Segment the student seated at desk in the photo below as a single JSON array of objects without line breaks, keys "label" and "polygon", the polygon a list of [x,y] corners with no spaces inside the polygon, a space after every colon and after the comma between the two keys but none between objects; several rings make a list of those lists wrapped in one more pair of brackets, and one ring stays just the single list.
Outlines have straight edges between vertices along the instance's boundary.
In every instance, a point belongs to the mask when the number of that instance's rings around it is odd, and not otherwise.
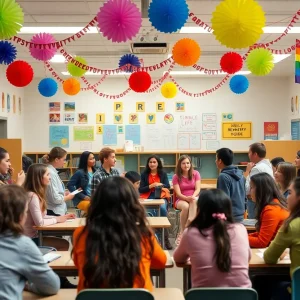
[{"label": "student seated at desk", "polygon": [[269,246],[270,242],[274,239],[279,228],[283,224],[284,220],[288,218],[289,214],[286,207],[286,202],[283,196],[280,192],[273,178],[268,173],[259,173],[251,177],[250,184],[250,191],[252,200],[255,202],[256,219],[258,220],[255,226],[257,232],[249,234],[249,242],[251,248],[264,248]]},{"label": "student seated at desk", "polygon": [[[275,238],[267,249],[264,253],[264,259],[266,263],[271,264],[276,264],[278,260],[282,255],[285,249],[290,248],[290,257],[291,261],[290,272],[291,277],[296,268],[300,266],[300,179],[298,176],[291,185],[289,189],[289,194],[287,200],[288,208],[290,212],[290,216],[286,219],[283,225],[279,230]],[[283,282],[276,287],[278,288],[274,290],[273,300],[282,300],[291,299],[291,295],[289,291],[290,285],[291,287],[291,282]]]},{"label": "student seated at desk", "polygon": [[289,193],[288,189],[294,179],[295,179],[296,175],[296,168],[293,164],[286,162],[280,162],[282,163],[278,163],[275,174],[274,173],[275,180],[277,183],[282,194],[286,199]]},{"label": "student seated at desk", "polygon": [[23,235],[23,227],[27,216],[28,200],[27,194],[23,188],[15,185],[0,186],[0,300],[21,300],[24,287],[27,280],[29,281],[26,285],[27,290],[44,295],[52,295],[57,293],[60,286],[60,282],[58,277],[52,270],[44,260],[40,251],[29,237]]},{"label": "student seated at desk", "polygon": [[197,200],[200,192],[201,184],[201,177],[199,172],[193,169],[191,158],[187,155],[182,155],[179,159],[176,166],[175,174],[172,180],[174,191],[176,196],[175,203],[175,208],[181,210],[180,217],[180,231],[176,239],[175,243],[177,246],[180,242],[182,234],[184,230],[190,223],[195,217],[197,212]]},{"label": "student seated at desk", "polygon": [[[155,187],[162,187],[160,198],[165,200],[165,205],[160,205],[160,215],[167,218],[168,203],[167,199],[170,199],[170,194],[169,190],[170,186],[168,178],[166,173],[164,172],[162,163],[160,158],[155,155],[151,155],[147,160],[145,171],[141,174],[141,178],[139,190],[141,199],[155,199]],[[172,246],[169,240],[169,233],[167,229],[165,232],[165,245],[168,250],[172,250]],[[152,209],[151,213],[156,213]]]},{"label": "student seated at desk", "polygon": [[[69,214],[61,216],[50,216],[46,215],[47,209],[47,204],[45,198],[46,189],[49,184],[51,179],[49,170],[46,165],[42,164],[33,164],[28,169],[26,178],[24,184],[24,188],[28,194],[29,201],[26,221],[24,225],[24,234],[31,238],[38,246],[38,231],[32,227],[37,226],[45,226],[64,222],[68,219],[72,219],[76,216],[73,214]],[[69,248],[69,243],[65,240],[60,238],[52,237],[44,237],[43,242],[44,246],[50,246],[55,248],[59,251],[67,251]]]},{"label": "student seated at desk", "polygon": [[198,208],[198,213],[196,217],[184,232],[180,243],[173,256],[176,263],[184,263],[190,258],[192,269],[192,287],[251,287],[251,283],[248,273],[248,266],[251,256],[247,234],[245,226],[239,223],[234,223],[232,214],[231,201],[227,195],[222,191],[217,189],[210,189],[202,192],[199,197],[197,206]]},{"label": "student seated at desk", "polygon": [[167,259],[165,254],[155,238],[153,233],[147,224],[143,207],[139,204],[139,195],[132,185],[127,179],[120,177],[108,177],[99,184],[92,198],[87,217],[86,225],[75,230],[73,237],[74,244],[73,251],[73,259],[79,273],[79,277],[78,292],[83,289],[88,288],[144,288],[150,291],[153,289],[150,275],[150,268],[164,268]]},{"label": "student seated at desk", "polygon": [[124,177],[128,179],[133,185],[137,191],[139,190],[141,177],[140,174],[134,171],[129,171],[125,173]]}]

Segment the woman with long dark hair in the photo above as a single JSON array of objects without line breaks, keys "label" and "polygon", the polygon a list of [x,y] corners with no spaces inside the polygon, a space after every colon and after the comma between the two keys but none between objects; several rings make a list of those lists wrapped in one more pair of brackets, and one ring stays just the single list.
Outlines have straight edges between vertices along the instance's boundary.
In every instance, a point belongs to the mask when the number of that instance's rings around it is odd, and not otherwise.
[{"label": "woman with long dark hair", "polygon": [[[139,190],[141,199],[155,199],[155,188],[165,188],[165,190],[162,190],[160,198],[165,200],[165,204],[160,206],[160,215],[166,217],[167,217],[168,202],[166,198],[170,196],[169,190],[170,186],[167,174],[164,172],[162,162],[160,158],[155,155],[151,155],[147,160],[146,166],[144,172],[141,174],[141,178]],[[168,235],[168,229],[165,232],[165,245],[168,250],[172,250],[172,246],[169,240]],[[166,190],[169,193],[166,196]],[[153,213],[153,210],[150,211]]]},{"label": "woman with long dark hair", "polygon": [[96,171],[95,166],[95,157],[93,153],[88,151],[84,151],[80,156],[78,169],[71,178],[67,185],[68,191],[72,192],[80,188],[81,188],[83,192],[77,193],[73,199],[73,203],[75,207],[83,200],[90,200],[91,194],[91,183],[93,175]]},{"label": "woman with long dark hair", "polygon": [[248,263],[251,257],[246,228],[241,223],[234,223],[232,214],[231,201],[227,195],[222,191],[218,189],[210,189],[202,192],[199,197],[197,206],[198,208],[198,213],[196,217],[184,232],[180,243],[173,256],[176,263],[185,263],[189,257],[192,265],[192,287],[251,287],[251,283],[248,273]]},{"label": "woman with long dark hair", "polygon": [[296,176],[296,169],[295,165],[292,164],[287,162],[280,162],[282,163],[278,163],[274,176],[275,180],[277,183],[281,192],[285,198],[287,198],[289,193],[288,189],[295,178]]},{"label": "woman with long dark hair", "polygon": [[[300,266],[300,179],[299,177],[294,180],[289,188],[289,194],[287,200],[288,208],[290,212],[290,216],[286,219],[282,226],[279,230],[274,240],[267,249],[264,253],[264,259],[266,263],[271,264],[276,264],[279,258],[283,258],[285,249],[289,248],[290,250],[291,265],[290,266],[290,272],[291,277],[296,268]],[[273,293],[273,300],[284,300],[291,299],[291,295],[289,291],[290,290],[291,282],[282,282],[277,285],[277,289]]]},{"label": "woman with long dark hair", "polygon": [[78,291],[87,288],[144,288],[152,291],[152,284],[150,276],[150,265],[154,268],[164,268],[166,261],[166,256],[156,240],[152,232],[147,223],[145,212],[139,201],[139,196],[133,185],[127,179],[120,177],[108,177],[101,182],[92,198],[87,217],[86,225],[75,230],[73,238],[74,242],[73,253],[74,262],[79,272],[79,278]]},{"label": "woman with long dark hair", "polygon": [[273,178],[268,173],[259,173],[251,177],[250,184],[250,191],[252,200],[255,202],[255,209],[257,222],[256,225],[256,233],[249,233],[249,243],[251,248],[266,248],[275,237],[278,230],[285,220],[289,215],[286,206],[286,201],[277,186]]}]

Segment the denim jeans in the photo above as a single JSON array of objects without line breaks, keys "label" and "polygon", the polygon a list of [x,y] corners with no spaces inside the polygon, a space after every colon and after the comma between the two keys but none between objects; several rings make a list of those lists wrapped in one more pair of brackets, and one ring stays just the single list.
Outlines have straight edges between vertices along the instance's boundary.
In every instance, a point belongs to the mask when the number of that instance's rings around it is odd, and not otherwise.
[{"label": "denim jeans", "polygon": [[[167,217],[167,207],[168,203],[166,199],[164,199],[165,204],[160,205],[160,216],[165,217]],[[156,209],[147,209],[147,213],[148,213],[153,216],[158,216],[158,213]]]},{"label": "denim jeans", "polygon": [[256,215],[255,210],[255,202],[251,201],[253,200],[248,199],[247,201],[247,205],[248,219],[255,219]]}]

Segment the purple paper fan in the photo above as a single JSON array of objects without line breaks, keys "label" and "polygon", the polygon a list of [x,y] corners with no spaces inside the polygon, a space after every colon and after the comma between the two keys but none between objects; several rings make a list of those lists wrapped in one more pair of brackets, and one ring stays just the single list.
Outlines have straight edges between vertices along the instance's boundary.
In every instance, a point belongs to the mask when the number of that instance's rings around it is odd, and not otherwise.
[{"label": "purple paper fan", "polygon": [[142,24],[142,20],[141,13],[135,4],[128,0],[108,0],[100,9],[97,15],[97,19],[100,30],[105,37],[113,42],[125,42],[132,39],[137,35]]},{"label": "purple paper fan", "polygon": [[[47,46],[43,49],[40,49],[38,46],[36,47],[33,46],[30,50],[31,56],[38,60],[45,61],[51,60],[50,59],[56,54],[57,48],[56,50],[56,46],[52,47]],[[34,35],[30,41],[36,44],[44,44],[55,43],[56,41],[52,34],[46,33],[41,33]]]}]

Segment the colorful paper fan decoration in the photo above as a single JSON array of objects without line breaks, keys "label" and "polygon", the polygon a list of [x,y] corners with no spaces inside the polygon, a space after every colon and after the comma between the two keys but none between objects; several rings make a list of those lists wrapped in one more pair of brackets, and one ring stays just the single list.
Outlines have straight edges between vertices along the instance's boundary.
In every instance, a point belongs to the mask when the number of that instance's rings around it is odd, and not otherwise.
[{"label": "colorful paper fan decoration", "polygon": [[122,70],[125,72],[129,72],[132,73],[133,71],[133,70],[132,66],[139,68],[141,65],[140,61],[138,57],[132,54],[124,54],[120,59],[119,64],[119,68],[120,68],[126,65],[133,65],[131,66],[128,66]]},{"label": "colorful paper fan decoration", "polygon": [[233,74],[241,70],[243,65],[243,59],[240,54],[239,54],[235,52],[229,52],[225,54],[224,54],[221,59],[220,62],[221,69],[225,72],[229,74]]},{"label": "colorful paper fan decoration", "polygon": [[34,75],[31,65],[26,62],[21,60],[17,60],[10,64],[7,68],[6,72],[6,76],[9,82],[13,85],[17,87],[24,87],[28,85],[33,79],[33,75]]},{"label": "colorful paper fan decoration", "polygon": [[[73,62],[69,62],[67,65],[68,72],[69,72],[71,76],[78,77],[80,77],[84,75],[87,71],[88,70],[85,70],[76,66],[76,62],[72,63]],[[75,56],[74,59],[80,63],[84,65],[87,65],[87,61],[83,58],[79,56]]]},{"label": "colorful paper fan decoration", "polygon": [[41,95],[45,97],[51,97],[55,95],[58,89],[58,85],[56,81],[54,79],[50,78],[44,78],[39,82],[38,89]]},{"label": "colorful paper fan decoration", "polygon": [[249,82],[247,78],[243,75],[234,75],[231,79],[229,85],[232,92],[236,94],[241,94],[247,91],[247,90],[249,86]]},{"label": "colorful paper fan decoration", "polygon": [[[47,61],[54,57],[57,51],[57,48],[52,46],[45,46],[45,48],[41,49],[38,47],[32,47],[30,48],[30,52],[32,57],[38,60],[45,61]],[[32,37],[31,42],[37,44],[46,44],[55,43],[56,41],[53,35],[48,33],[38,33]]]},{"label": "colorful paper fan decoration", "polygon": [[180,40],[174,45],[172,52],[173,58],[176,63],[182,66],[191,66],[195,64],[199,59],[201,54],[201,50],[197,42],[191,39],[187,38],[184,38]]},{"label": "colorful paper fan decoration", "polygon": [[97,15],[98,26],[99,26],[101,32],[108,40],[112,40],[112,42],[125,42],[135,37],[138,33],[142,24],[142,18],[141,13],[135,4],[129,0],[108,0],[101,8]]},{"label": "colorful paper fan decoration", "polygon": [[176,85],[172,82],[168,82],[164,84],[163,84],[161,88],[161,95],[162,93],[163,97],[168,98],[168,99],[173,98],[175,97],[177,93],[177,89]]},{"label": "colorful paper fan decoration", "polygon": [[12,37],[18,33],[23,24],[24,20],[24,14],[19,4],[14,1],[16,0],[1,0],[0,3],[0,39],[8,39]]},{"label": "colorful paper fan decoration", "polygon": [[223,0],[216,8],[212,15],[211,23],[212,22],[213,33],[219,42],[229,48],[243,48],[248,47],[257,42],[263,32],[263,28],[266,21],[264,12],[261,6],[255,0]]},{"label": "colorful paper fan decoration", "polygon": [[142,93],[147,91],[150,88],[151,84],[151,77],[147,72],[143,71],[139,71],[132,73],[130,77],[129,78],[129,85],[132,90],[138,93]]},{"label": "colorful paper fan decoration", "polygon": [[11,44],[10,42],[6,41],[0,41],[0,64],[3,64],[8,65],[14,61],[16,59],[17,53],[16,47]]},{"label": "colorful paper fan decoration", "polygon": [[77,79],[73,78],[68,78],[70,79],[65,80],[63,84],[63,88],[64,92],[68,95],[73,96],[79,93],[80,89],[80,83]]},{"label": "colorful paper fan decoration", "polygon": [[248,55],[246,61],[247,66],[248,70],[252,72],[255,75],[260,76],[264,76],[270,73],[274,67],[274,58],[272,53],[267,49],[262,48],[258,48],[251,51]]},{"label": "colorful paper fan decoration", "polygon": [[187,21],[189,13],[188,5],[185,0],[152,0],[149,7],[148,11],[149,15],[149,19],[153,27],[155,27],[159,32],[169,33],[176,32],[184,26]]}]

